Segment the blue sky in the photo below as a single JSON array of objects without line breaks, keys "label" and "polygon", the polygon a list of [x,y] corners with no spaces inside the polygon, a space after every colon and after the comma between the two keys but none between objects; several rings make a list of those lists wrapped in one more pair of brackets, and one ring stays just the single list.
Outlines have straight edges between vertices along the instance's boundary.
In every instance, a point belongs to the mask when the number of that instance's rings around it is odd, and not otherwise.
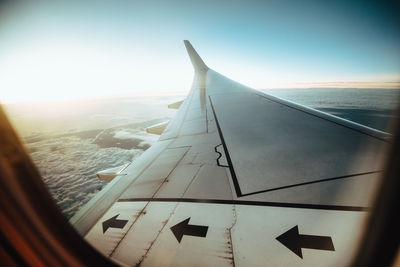
[{"label": "blue sky", "polygon": [[400,19],[397,13],[399,7],[389,2],[368,3],[364,1],[280,1],[72,1],[60,3],[41,1],[34,3],[0,4],[0,99],[5,102],[22,101],[57,100],[127,94],[139,95],[166,94],[184,94],[190,88],[193,72],[181,40],[188,39],[210,67],[242,83],[258,89],[280,87],[308,87],[340,84],[344,86],[389,87],[398,86],[400,74]]}]

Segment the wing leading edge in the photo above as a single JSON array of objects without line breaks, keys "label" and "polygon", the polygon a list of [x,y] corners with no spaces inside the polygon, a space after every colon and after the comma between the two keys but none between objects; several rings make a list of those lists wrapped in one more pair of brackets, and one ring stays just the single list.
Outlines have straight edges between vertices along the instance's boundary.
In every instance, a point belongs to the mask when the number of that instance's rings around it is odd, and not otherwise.
[{"label": "wing leading edge", "polygon": [[[262,93],[237,83],[208,68],[189,42],[184,42],[195,71],[192,87],[188,95],[156,143],[137,160],[127,167],[74,217],[71,221],[86,240],[107,256],[129,265],[187,265],[193,263],[204,265],[262,265],[267,261],[273,266],[304,263],[312,264],[341,265],[348,263],[355,248],[360,226],[371,204],[371,197],[382,170],[383,154],[389,135],[385,133]],[[299,238],[305,234],[331,237],[335,249],[325,250],[314,244],[314,248],[304,247],[293,248],[290,240],[282,241],[281,236]],[[298,229],[300,235],[291,235],[291,229]],[[103,222],[107,222],[107,231],[103,231]]]}]

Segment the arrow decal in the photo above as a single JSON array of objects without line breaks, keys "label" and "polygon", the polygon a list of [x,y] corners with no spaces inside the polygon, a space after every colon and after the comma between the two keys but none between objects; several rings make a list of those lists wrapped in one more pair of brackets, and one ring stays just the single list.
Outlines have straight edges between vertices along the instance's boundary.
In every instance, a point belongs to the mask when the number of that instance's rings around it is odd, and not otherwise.
[{"label": "arrow decal", "polygon": [[182,239],[183,235],[194,236],[202,237],[206,237],[208,229],[208,226],[189,225],[189,223],[190,217],[185,220],[175,225],[170,228],[173,233],[178,241],[180,243]]},{"label": "arrow decal", "polygon": [[323,236],[303,235],[299,234],[298,227],[297,225],[276,238],[277,240],[301,258],[303,258],[302,251],[301,249],[304,248],[322,250],[335,251],[333,243],[331,237],[327,236]]},{"label": "arrow decal", "polygon": [[118,214],[113,217],[103,222],[102,223],[103,231],[103,235],[107,230],[109,228],[117,228],[121,229],[124,228],[124,227],[128,221],[129,220],[118,220],[117,217],[121,214]]}]

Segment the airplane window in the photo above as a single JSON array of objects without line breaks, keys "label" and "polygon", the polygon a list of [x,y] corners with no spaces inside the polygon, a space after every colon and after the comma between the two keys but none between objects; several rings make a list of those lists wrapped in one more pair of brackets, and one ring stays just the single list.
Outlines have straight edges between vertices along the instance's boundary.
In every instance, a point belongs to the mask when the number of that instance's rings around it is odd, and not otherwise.
[{"label": "airplane window", "polygon": [[[156,266],[162,265],[263,266],[346,266],[353,262],[369,221],[388,162],[398,121],[400,90],[400,40],[397,33],[400,23],[393,3],[367,4],[340,1],[336,3],[308,1],[303,5],[285,6],[279,3],[215,3],[211,2],[179,4],[175,1],[160,1],[157,8],[145,3],[91,5],[82,3],[13,4],[8,2],[0,5],[0,102],[60,211],[84,240],[106,257],[118,264]],[[0,239],[8,248],[13,246],[0,232]]]}]

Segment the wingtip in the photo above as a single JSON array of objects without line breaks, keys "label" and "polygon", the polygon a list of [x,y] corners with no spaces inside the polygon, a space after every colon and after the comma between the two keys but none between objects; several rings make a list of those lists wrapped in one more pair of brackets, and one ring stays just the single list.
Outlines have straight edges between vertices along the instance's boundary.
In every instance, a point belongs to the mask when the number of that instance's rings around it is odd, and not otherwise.
[{"label": "wingtip", "polygon": [[209,69],[207,66],[198,54],[191,44],[189,40],[184,40],[184,43],[189,56],[195,71],[200,72],[205,72]]}]

